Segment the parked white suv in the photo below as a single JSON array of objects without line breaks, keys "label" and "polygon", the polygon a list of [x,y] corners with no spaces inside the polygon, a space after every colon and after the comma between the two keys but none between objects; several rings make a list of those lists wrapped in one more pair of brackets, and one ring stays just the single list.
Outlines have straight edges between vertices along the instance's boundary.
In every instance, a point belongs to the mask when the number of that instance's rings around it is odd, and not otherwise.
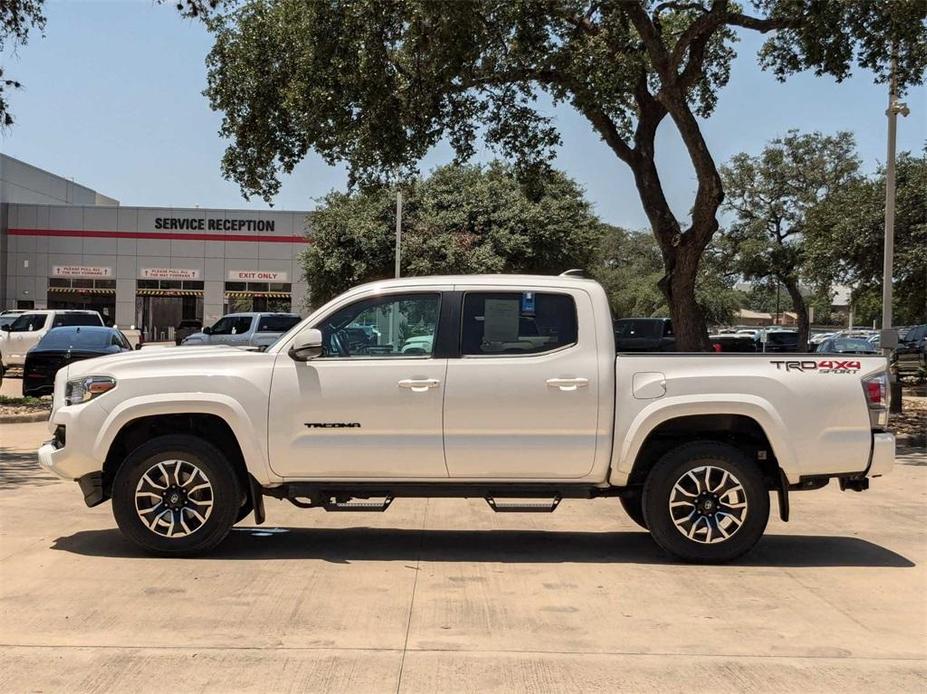
[{"label": "parked white suv", "polygon": [[0,329],[0,369],[23,366],[27,352],[39,342],[49,330],[56,327],[85,325],[104,326],[102,318],[97,311],[83,310],[29,310],[18,315],[14,321]]},{"label": "parked white suv", "polygon": [[778,496],[780,516],[787,521],[789,492],[820,488],[836,477],[842,489],[863,490],[894,465],[894,436],[885,430],[888,414],[887,363],[883,357],[804,354],[616,354],[608,298],[599,283],[574,277],[508,276],[462,276],[399,279],[359,286],[323,306],[263,352],[232,348],[144,350],[75,364],[58,372],[49,427],[55,437],[38,451],[42,467],[78,482],[89,507],[112,497],[115,519],[125,535],[146,550],[166,555],[190,554],[214,548],[252,509],[258,524],[264,520],[264,494],[325,511],[383,511],[398,497],[483,497],[495,511],[550,512],[564,499],[618,498],[633,520],[648,529],[660,547],[687,561],[712,562],[735,559],[756,544],[766,528],[772,491]]}]

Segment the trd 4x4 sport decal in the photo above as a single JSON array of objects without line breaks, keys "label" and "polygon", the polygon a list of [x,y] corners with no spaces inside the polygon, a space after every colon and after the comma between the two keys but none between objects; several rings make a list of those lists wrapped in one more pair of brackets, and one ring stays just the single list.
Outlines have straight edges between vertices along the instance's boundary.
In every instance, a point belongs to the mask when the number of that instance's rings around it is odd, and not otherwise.
[{"label": "trd 4x4 sport decal", "polygon": [[771,360],[770,363],[776,365],[777,370],[796,371],[802,372],[813,371],[821,373],[854,374],[861,368],[861,362],[858,360],[841,360],[826,359],[822,360]]}]

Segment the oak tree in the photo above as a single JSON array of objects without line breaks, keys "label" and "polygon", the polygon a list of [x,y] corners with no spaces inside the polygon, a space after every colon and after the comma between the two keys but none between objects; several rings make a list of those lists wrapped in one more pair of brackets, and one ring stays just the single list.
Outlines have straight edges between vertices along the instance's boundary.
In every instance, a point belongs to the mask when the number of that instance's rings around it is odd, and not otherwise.
[{"label": "oak tree", "polygon": [[734,215],[734,221],[725,232],[731,245],[734,264],[747,280],[763,282],[773,280],[786,289],[797,318],[800,351],[806,350],[810,327],[808,306],[802,291],[802,284],[809,284],[811,275],[806,265],[805,240],[808,213],[821,201],[858,178],[859,160],[856,154],[854,136],[848,132],[840,132],[833,136],[816,133],[806,134],[790,131],[785,137],[773,139],[756,157],[743,152],[734,156],[720,169],[726,197],[723,207]]},{"label": "oak tree", "polygon": [[[551,160],[559,139],[555,121],[536,107],[539,91],[578,110],[616,156],[629,167],[661,255],[663,274],[658,284],[669,305],[679,345],[684,349],[707,348],[705,320],[694,293],[700,260],[718,226],[717,214],[723,199],[722,181],[699,121],[710,116],[729,77],[737,32],[757,32],[769,36],[758,54],[759,65],[782,79],[805,69],[843,81],[857,64],[885,81],[893,54],[901,87],[922,83],[927,57],[926,5],[922,0],[560,0],[468,0],[460,3],[420,0],[182,0],[181,11],[204,17],[216,40],[208,58],[208,94],[212,107],[223,114],[220,133],[232,141],[221,162],[224,174],[238,182],[244,194],[270,198],[278,191],[280,173],[288,173],[312,150],[329,163],[348,162],[353,181],[409,172],[436,143],[448,141],[462,162],[473,155],[479,138],[527,172]],[[656,133],[665,122],[678,131],[694,171],[696,183],[689,216],[679,220],[667,201],[655,155]]]}]

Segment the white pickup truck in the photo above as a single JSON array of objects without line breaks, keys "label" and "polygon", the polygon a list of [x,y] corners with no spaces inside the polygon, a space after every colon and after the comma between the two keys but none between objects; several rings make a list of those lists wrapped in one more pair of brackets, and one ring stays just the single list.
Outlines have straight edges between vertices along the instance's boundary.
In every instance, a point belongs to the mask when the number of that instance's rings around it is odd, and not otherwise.
[{"label": "white pickup truck", "polygon": [[177,348],[127,353],[77,363],[58,373],[49,428],[54,437],[38,451],[42,467],[78,482],[89,507],[111,498],[116,522],[125,535],[146,550],[170,556],[201,552],[216,546],[236,523],[253,511],[258,524],[264,520],[263,495],[326,511],[381,511],[397,497],[482,497],[496,511],[552,511],[561,500],[616,496],[633,519],[673,556],[693,562],[729,561],[748,551],[763,535],[770,511],[770,492],[777,492],[780,516],[788,518],[788,492],[820,488],[836,477],[842,488],[860,491],[894,465],[894,437],[885,431],[889,409],[885,358],[818,354],[616,354],[609,305],[603,289],[594,281],[568,276],[459,276],[399,279],[360,286],[327,303],[262,352],[230,347]]}]

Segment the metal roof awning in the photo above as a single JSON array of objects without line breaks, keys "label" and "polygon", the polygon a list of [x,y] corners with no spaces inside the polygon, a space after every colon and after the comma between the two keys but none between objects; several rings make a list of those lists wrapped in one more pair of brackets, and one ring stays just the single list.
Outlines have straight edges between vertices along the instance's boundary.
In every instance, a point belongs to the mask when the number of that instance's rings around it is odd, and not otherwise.
[{"label": "metal roof awning", "polygon": [[170,289],[136,289],[136,296],[180,297],[202,297],[204,292],[200,290]]},{"label": "metal roof awning", "polygon": [[116,288],[83,288],[61,287],[48,287],[48,293],[67,294],[81,294],[104,295],[116,295]]},{"label": "metal roof awning", "polygon": [[273,298],[287,299],[291,298],[291,292],[267,291],[225,291],[225,297],[233,299],[258,297]]}]

